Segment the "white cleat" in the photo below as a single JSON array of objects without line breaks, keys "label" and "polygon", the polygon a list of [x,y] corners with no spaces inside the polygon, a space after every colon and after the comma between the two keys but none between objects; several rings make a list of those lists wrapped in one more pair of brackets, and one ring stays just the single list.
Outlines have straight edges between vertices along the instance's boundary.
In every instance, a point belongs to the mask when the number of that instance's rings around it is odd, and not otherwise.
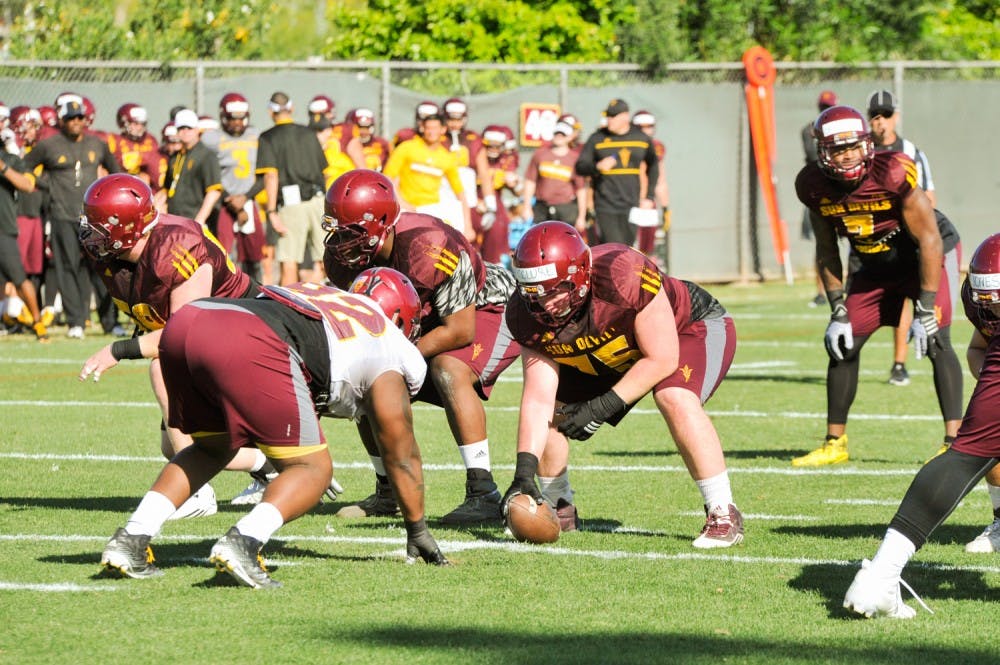
[{"label": "white cleat", "polygon": [[254,479],[245,489],[232,499],[230,503],[234,505],[255,505],[260,503],[267,484]]},{"label": "white cleat", "polygon": [[173,520],[215,515],[218,511],[215,493],[213,489],[209,484],[205,484],[178,508],[168,519]]},{"label": "white cleat", "polygon": [[916,610],[903,603],[901,596],[900,585],[906,586],[907,589],[928,612],[934,613],[901,578],[887,578],[875,576],[871,568],[871,562],[865,559],[862,564],[845,596],[843,604],[844,608],[869,618],[878,617],[885,617],[899,619],[912,619],[916,614]]},{"label": "white cleat", "polygon": [[998,518],[985,528],[983,532],[972,541],[966,544],[965,551],[971,553],[992,553],[1000,551],[1000,518]]}]

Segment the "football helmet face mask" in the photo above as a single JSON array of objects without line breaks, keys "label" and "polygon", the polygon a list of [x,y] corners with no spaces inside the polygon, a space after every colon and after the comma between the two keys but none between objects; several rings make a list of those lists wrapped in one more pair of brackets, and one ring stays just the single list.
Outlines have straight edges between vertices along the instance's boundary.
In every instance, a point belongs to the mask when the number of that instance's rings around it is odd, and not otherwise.
[{"label": "football helmet face mask", "polygon": [[366,169],[356,169],[343,174],[331,186],[326,195],[323,227],[328,233],[325,239],[325,256],[335,263],[345,267],[366,267],[384,244],[390,229],[395,225],[400,209],[391,181],[381,173]]},{"label": "football helmet face mask", "polygon": [[532,226],[524,235],[515,250],[512,262],[513,273],[518,285],[518,292],[533,317],[547,327],[558,327],[570,320],[586,303],[589,295],[592,266],[591,251],[574,227],[562,221],[549,221]]},{"label": "football helmet face mask", "polygon": [[112,174],[99,179],[90,186],[85,195],[84,212],[80,219],[78,233],[81,244],[87,253],[94,258],[100,260],[119,255],[135,246],[144,233],[150,229],[157,219],[157,213],[153,204],[153,195],[148,185],[139,178],[126,174]]},{"label": "football helmet face mask", "polygon": [[403,333],[414,344],[420,335],[420,322],[422,307],[417,293],[409,278],[400,272],[388,267],[375,267],[362,270],[349,286],[348,291],[364,295],[377,302],[384,313]]},{"label": "football helmet face mask", "polygon": [[219,102],[219,120],[223,129],[232,136],[239,136],[243,134],[249,122],[250,108],[248,100],[242,95],[238,93],[226,93]]},{"label": "football helmet face mask", "polygon": [[[863,115],[854,108],[846,106],[834,106],[820,113],[813,126],[813,135],[816,142],[819,168],[832,179],[847,183],[857,183],[868,173],[875,151],[874,144],[867,123]],[[861,154],[855,159],[843,159],[840,153],[857,147]]]},{"label": "football helmet face mask", "polygon": [[1000,234],[994,234],[982,242],[971,257],[968,275],[970,304],[978,311],[985,332],[992,336],[1000,334]]}]

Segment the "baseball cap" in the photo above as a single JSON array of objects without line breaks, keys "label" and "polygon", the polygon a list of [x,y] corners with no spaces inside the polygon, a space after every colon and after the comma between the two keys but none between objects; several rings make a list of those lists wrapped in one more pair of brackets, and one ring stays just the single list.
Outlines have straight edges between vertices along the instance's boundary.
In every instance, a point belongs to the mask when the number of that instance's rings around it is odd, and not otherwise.
[{"label": "baseball cap", "polygon": [[656,118],[652,113],[646,110],[640,110],[635,113],[632,119],[633,124],[637,126],[651,126],[656,124]]},{"label": "baseball cap", "polygon": [[63,120],[78,117],[85,117],[86,113],[84,108],[82,102],[74,99],[70,99],[61,103],[58,108],[58,117]]},{"label": "baseball cap", "polygon": [[196,129],[200,127],[200,120],[198,114],[193,110],[185,108],[177,112],[173,121],[175,125],[178,129],[187,128],[194,128]]},{"label": "baseball cap", "polygon": [[832,90],[823,90],[820,94],[817,100],[817,105],[819,110],[822,111],[834,106],[838,105],[839,101],[838,96]]},{"label": "baseball cap", "polygon": [[619,99],[612,99],[609,103],[605,111],[605,114],[608,118],[616,116],[622,113],[627,113],[629,110],[627,103]]},{"label": "baseball cap", "polygon": [[582,124],[575,115],[569,113],[565,113],[558,118],[558,122],[564,123],[570,126],[574,130],[578,130],[582,128]]},{"label": "baseball cap", "polygon": [[868,102],[868,113],[869,117],[882,116],[887,117],[892,115],[897,109],[896,103],[893,94],[887,90],[874,91],[869,97]]}]

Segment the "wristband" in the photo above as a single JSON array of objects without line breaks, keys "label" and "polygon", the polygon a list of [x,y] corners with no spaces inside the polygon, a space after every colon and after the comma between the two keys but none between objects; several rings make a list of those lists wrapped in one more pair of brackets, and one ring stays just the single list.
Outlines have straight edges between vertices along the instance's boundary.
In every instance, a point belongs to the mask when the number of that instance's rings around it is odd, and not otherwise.
[{"label": "wristband", "polygon": [[266,210],[266,215],[269,215],[277,212],[277,209],[269,209],[271,210]]},{"label": "wristband", "polygon": [[516,463],[514,477],[534,480],[537,471],[539,460],[535,455],[529,452],[518,452],[516,458]]},{"label": "wristband", "polygon": [[124,359],[140,359],[143,357],[140,346],[140,340],[137,336],[127,340],[119,340],[112,343],[110,351],[112,356],[116,361],[120,361]]},{"label": "wristband", "polygon": [[936,298],[936,292],[921,289],[918,296],[917,301],[923,311],[933,312]]},{"label": "wristband", "polygon": [[827,291],[826,296],[832,310],[836,310],[838,306],[844,304],[845,300],[845,297],[843,289],[834,289],[836,290]]},{"label": "wristband", "polygon": [[427,533],[427,528],[425,518],[422,517],[418,520],[411,522],[404,520],[404,525],[408,538],[412,539]]}]

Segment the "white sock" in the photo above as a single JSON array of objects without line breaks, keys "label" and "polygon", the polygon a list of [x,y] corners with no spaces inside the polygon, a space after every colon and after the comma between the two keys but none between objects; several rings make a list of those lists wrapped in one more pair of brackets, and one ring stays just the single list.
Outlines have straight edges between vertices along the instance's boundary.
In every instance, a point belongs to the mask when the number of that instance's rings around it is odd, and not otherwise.
[{"label": "white sock", "polygon": [[178,509],[165,495],[154,491],[148,491],[124,527],[127,533],[134,535],[143,535],[154,536],[158,534],[163,525],[172,514]]},{"label": "white sock", "polygon": [[272,503],[261,502],[248,514],[237,522],[236,527],[242,535],[254,538],[262,543],[267,543],[271,536],[283,525],[284,521],[280,512]]},{"label": "white sock", "polygon": [[459,446],[459,450],[461,454],[466,469],[481,469],[487,471],[491,471],[491,464],[488,443],[488,438],[479,442]]},{"label": "white sock", "polygon": [[710,511],[716,507],[728,508],[730,504],[734,503],[733,500],[730,482],[727,470],[714,476],[700,480],[695,480],[696,485],[701,493],[703,498],[703,503],[707,506]]},{"label": "white sock", "polygon": [[993,510],[996,512],[1000,509],[1000,487],[987,483],[988,492],[991,500]]},{"label": "white sock", "polygon": [[380,456],[369,456],[376,475],[383,477],[387,476],[383,462]]},{"label": "white sock", "polygon": [[901,533],[889,527],[876,555],[872,558],[872,568],[880,576],[888,578],[896,578],[900,577],[903,569],[915,552],[915,545]]},{"label": "white sock", "polygon": [[261,451],[257,449],[254,456],[254,461],[250,471],[253,472],[259,471],[267,462],[267,458],[265,454]]},{"label": "white sock", "polygon": [[569,503],[573,503],[574,492],[571,487],[568,477],[568,471],[565,471],[557,477],[546,477],[538,476],[539,486],[542,494],[545,499],[554,506],[556,505],[559,499],[563,499]]}]

